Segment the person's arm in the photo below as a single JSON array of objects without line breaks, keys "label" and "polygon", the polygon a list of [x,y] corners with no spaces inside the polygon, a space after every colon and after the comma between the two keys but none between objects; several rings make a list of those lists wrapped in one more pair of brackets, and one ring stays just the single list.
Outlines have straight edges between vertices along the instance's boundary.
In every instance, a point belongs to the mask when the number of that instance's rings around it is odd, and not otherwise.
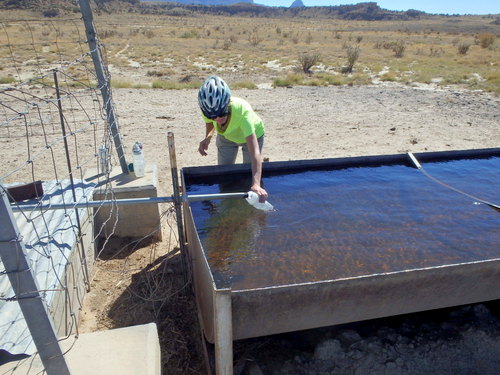
[{"label": "person's arm", "polygon": [[250,189],[255,192],[259,196],[259,200],[261,203],[265,202],[268,196],[266,190],[261,187],[262,163],[262,159],[258,142],[255,133],[245,138],[246,139],[249,155],[251,160],[252,176],[252,185]]},{"label": "person's arm", "polygon": [[198,151],[202,156],[206,156],[208,147],[215,130],[213,123],[206,123],[206,135],[204,139],[200,142]]}]

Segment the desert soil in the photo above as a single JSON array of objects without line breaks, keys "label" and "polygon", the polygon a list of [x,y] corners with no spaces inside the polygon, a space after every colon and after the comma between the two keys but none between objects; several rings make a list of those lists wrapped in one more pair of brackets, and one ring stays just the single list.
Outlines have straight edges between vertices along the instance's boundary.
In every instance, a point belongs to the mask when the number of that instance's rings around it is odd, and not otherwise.
[{"label": "desert soil", "polygon": [[[302,87],[249,90],[233,90],[233,95],[247,99],[266,123],[266,136],[263,155],[271,161],[278,161],[431,151],[500,147],[500,98],[487,93],[466,91],[455,88],[440,89],[430,86],[373,85],[358,87]],[[235,359],[243,374],[258,365],[264,374],[470,374],[474,373],[493,374],[500,368],[500,317],[497,302],[451,309],[437,314],[422,314],[397,320],[386,320],[250,341],[236,345]],[[204,371],[195,307],[190,290],[181,276],[172,211],[163,206],[163,240],[160,244],[130,243],[126,240],[114,240],[98,262],[92,290],[85,301],[80,330],[85,332],[156,321],[160,330],[165,374],[196,374]],[[134,142],[139,140],[144,146],[146,162],[157,164],[160,194],[172,194],[167,141],[167,132],[174,132],[179,167],[216,164],[215,144],[210,145],[208,156],[202,157],[197,152],[198,144],[204,136],[204,126],[197,107],[196,90],[179,91],[115,89],[113,93],[123,141],[129,156]]]}]

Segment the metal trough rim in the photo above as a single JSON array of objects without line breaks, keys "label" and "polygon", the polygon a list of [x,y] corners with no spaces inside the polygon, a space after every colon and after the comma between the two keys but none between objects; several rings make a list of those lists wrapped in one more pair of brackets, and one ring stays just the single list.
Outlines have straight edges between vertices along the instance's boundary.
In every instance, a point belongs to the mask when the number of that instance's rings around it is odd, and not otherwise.
[{"label": "metal trough rim", "polygon": [[[386,154],[363,156],[341,157],[321,159],[309,159],[285,161],[272,161],[263,163],[263,177],[271,173],[287,172],[315,169],[319,169],[340,167],[345,168],[357,166],[367,166],[397,164],[403,164],[410,167],[415,167],[407,152],[395,154]],[[456,160],[469,158],[500,157],[500,148],[485,148],[483,149],[470,149],[446,151],[412,152],[421,162],[426,162],[446,160]],[[233,165],[216,165],[187,167],[181,168],[182,178],[205,177],[244,173],[250,170],[250,164],[235,164]]]},{"label": "metal trough rim", "polygon": [[[457,263],[443,265],[428,267],[413,268],[411,269],[379,273],[374,273],[363,275],[335,279],[321,280],[310,282],[291,284],[287,284],[264,287],[241,289],[230,289],[232,294],[266,290],[278,289],[282,288],[284,289],[294,287],[312,285],[318,285],[322,284],[343,282],[360,279],[381,277],[402,274],[407,274],[413,272],[420,272],[430,270],[458,267],[472,265],[500,262],[500,258],[494,258],[494,259]],[[215,291],[226,290],[229,288],[217,288],[215,285]]]}]

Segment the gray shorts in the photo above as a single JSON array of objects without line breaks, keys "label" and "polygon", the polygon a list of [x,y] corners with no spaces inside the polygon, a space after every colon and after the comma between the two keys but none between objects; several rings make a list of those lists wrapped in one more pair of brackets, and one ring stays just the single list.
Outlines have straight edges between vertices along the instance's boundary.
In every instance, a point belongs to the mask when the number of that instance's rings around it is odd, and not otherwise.
[{"label": "gray shorts", "polygon": [[[216,144],[218,151],[218,164],[221,165],[231,164],[235,164],[237,156],[238,150],[241,146],[243,157],[243,163],[251,163],[250,157],[248,152],[248,148],[247,144],[238,144],[234,142],[228,140],[223,136],[217,133],[216,140]],[[262,154],[264,139],[264,135],[258,138],[259,149]]]}]

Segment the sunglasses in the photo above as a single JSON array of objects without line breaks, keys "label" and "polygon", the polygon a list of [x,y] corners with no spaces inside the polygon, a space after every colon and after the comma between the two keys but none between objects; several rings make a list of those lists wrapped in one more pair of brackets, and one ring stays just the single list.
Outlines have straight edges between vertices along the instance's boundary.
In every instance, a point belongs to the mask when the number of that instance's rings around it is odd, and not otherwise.
[{"label": "sunglasses", "polygon": [[223,112],[213,116],[206,116],[207,118],[211,120],[215,120],[217,118],[228,116],[230,114],[230,110],[228,106]]}]

